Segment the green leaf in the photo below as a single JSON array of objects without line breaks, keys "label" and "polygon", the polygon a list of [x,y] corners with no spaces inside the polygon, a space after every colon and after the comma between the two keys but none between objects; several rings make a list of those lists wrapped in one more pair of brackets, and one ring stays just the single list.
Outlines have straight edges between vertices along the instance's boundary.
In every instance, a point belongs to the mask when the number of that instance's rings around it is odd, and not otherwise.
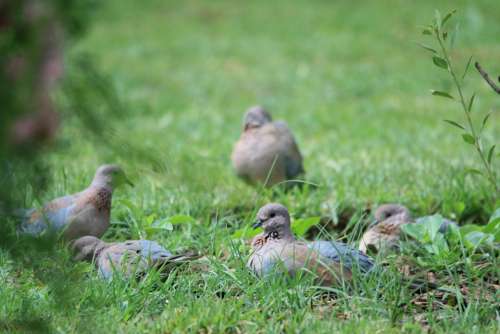
[{"label": "green leaf", "polygon": [[455,9],[445,15],[441,22],[441,26],[444,26],[449,19],[455,14],[457,10]]},{"label": "green leaf", "polygon": [[443,120],[446,122],[450,124],[463,130],[465,130],[465,127],[454,121],[450,120]]},{"label": "green leaf", "polygon": [[448,98],[453,99],[455,98],[451,95],[449,93],[435,90],[430,90],[431,94],[435,96],[439,96]]},{"label": "green leaf", "polygon": [[466,224],[468,225],[461,226],[460,229],[460,234],[464,237],[469,233],[475,231],[482,231],[483,227],[478,225],[472,224]]},{"label": "green leaf", "polygon": [[493,222],[500,221],[500,208],[497,208],[491,216],[489,220],[488,224]]},{"label": "green leaf", "polygon": [[500,208],[497,208],[490,218],[490,219],[487,225],[483,227],[483,232],[492,234],[493,235],[496,242],[500,242]]},{"label": "green leaf", "polygon": [[471,64],[472,59],[473,59],[471,55],[469,58],[466,66],[462,76],[461,79],[463,80],[468,72],[469,69]]},{"label": "green leaf", "polygon": [[173,230],[173,226],[169,218],[164,218],[166,219],[160,219],[155,221],[150,225],[154,228],[161,229],[165,229],[171,231]]},{"label": "green leaf", "polygon": [[[148,226],[145,227],[144,230],[148,238],[154,237],[154,236],[165,232],[166,231],[173,231],[173,226],[170,222],[168,218],[163,218],[165,219],[156,220],[152,223],[148,223]],[[147,217],[147,222],[149,222],[149,219],[154,215],[151,215]]]},{"label": "green leaf", "polygon": [[462,236],[460,232],[460,228],[455,224],[450,224],[447,229],[446,233],[446,237],[449,242],[450,240],[450,244],[460,245],[462,240]]},{"label": "green leaf", "polygon": [[435,55],[431,58],[433,59],[433,63],[437,66],[444,69],[448,69],[448,65],[447,61],[443,58],[439,56]]},{"label": "green leaf", "polygon": [[441,32],[441,21],[442,23],[441,17],[441,13],[436,8],[435,13],[435,22],[439,32],[440,30]]},{"label": "green leaf", "polygon": [[437,51],[431,47],[422,43],[417,43],[417,45],[418,45],[424,49],[425,49],[434,53],[437,53]]},{"label": "green leaf", "polygon": [[196,221],[194,218],[188,215],[184,215],[180,214],[179,215],[175,215],[168,218],[168,220],[171,224],[175,225],[178,224],[195,223]]},{"label": "green leaf", "polygon": [[308,218],[295,220],[292,224],[291,229],[292,227],[292,230],[296,235],[300,237],[304,236],[307,231],[313,226],[318,224],[320,221],[320,217],[310,217]]},{"label": "green leaf", "polygon": [[483,131],[486,126],[488,120],[492,112],[490,111],[483,119],[482,125],[481,127],[481,131]]},{"label": "green leaf", "polygon": [[155,221],[156,217],[157,218],[156,214],[151,214],[146,217],[145,216],[145,221],[148,226],[152,225]]},{"label": "green leaf", "polygon": [[488,164],[491,164],[492,162],[493,157],[495,148],[496,145],[492,145],[490,149],[489,150],[487,158]]},{"label": "green leaf", "polygon": [[438,255],[449,251],[448,245],[442,233],[439,233],[439,229],[443,222],[442,216],[438,215],[434,215],[432,216],[427,216],[417,219],[415,223],[411,224],[405,224],[401,226],[402,232],[419,242],[423,245],[424,249],[430,253]]},{"label": "green leaf", "polygon": [[433,240],[432,244],[433,248],[432,249],[432,253],[439,255],[449,251],[449,248],[447,243],[443,234],[439,233],[440,234],[437,234]]},{"label": "green leaf", "polygon": [[465,171],[466,174],[473,174],[478,175],[482,175],[484,174],[480,171],[476,169],[472,168],[466,168]]},{"label": "green leaf", "polygon": [[465,203],[461,201],[459,201],[454,204],[454,209],[457,214],[460,215],[463,213],[466,207]]},{"label": "green leaf", "polygon": [[422,34],[427,35],[432,35],[432,27],[426,27],[428,28],[424,28],[422,31]]},{"label": "green leaf", "polygon": [[448,36],[448,31],[447,33],[446,31],[442,33],[443,40],[446,40]]},{"label": "green leaf", "polygon": [[468,112],[471,112],[473,104],[473,103],[475,99],[476,94],[474,93],[473,93],[469,101],[468,108]]},{"label": "green leaf", "polygon": [[420,225],[425,227],[425,231],[426,235],[424,235],[424,238],[428,238],[431,242],[435,240],[438,233],[440,227],[443,222],[443,218],[441,215],[437,214],[435,215],[422,217],[417,219],[416,222],[417,225]]},{"label": "green leaf", "polygon": [[470,248],[474,248],[474,249],[484,244],[488,245],[492,244],[494,240],[494,236],[491,234],[478,231],[474,231],[465,235],[465,244]]},{"label": "green leaf", "polygon": [[405,234],[416,240],[422,240],[424,239],[425,231],[425,226],[417,224],[405,224],[401,226],[401,231]]},{"label": "green leaf", "polygon": [[464,133],[462,136],[463,140],[467,143],[473,145],[475,144],[475,139],[472,135],[468,133]]},{"label": "green leaf", "polygon": [[152,226],[144,228],[144,230],[148,238],[151,238],[166,231],[172,231],[173,229],[173,227],[170,223],[169,226],[158,227]]}]

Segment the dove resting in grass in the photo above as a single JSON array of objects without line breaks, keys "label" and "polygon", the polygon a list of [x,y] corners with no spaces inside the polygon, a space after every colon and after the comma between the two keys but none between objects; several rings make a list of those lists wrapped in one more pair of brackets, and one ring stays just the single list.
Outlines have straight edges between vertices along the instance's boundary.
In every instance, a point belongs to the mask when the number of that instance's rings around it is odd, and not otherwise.
[{"label": "dove resting in grass", "polygon": [[[375,222],[364,234],[359,244],[359,250],[365,252],[369,251],[376,253],[383,249],[388,250],[395,249],[398,247],[401,234],[401,226],[405,224],[415,223],[411,216],[410,211],[404,206],[397,204],[384,204],[377,208],[375,212]],[[443,222],[439,229],[439,233],[445,233],[451,224],[457,224],[454,222],[443,218]]]},{"label": "dove resting in grass", "polygon": [[94,262],[98,270],[100,276],[106,279],[111,279],[116,272],[127,277],[142,278],[149,270],[154,268],[158,270],[164,275],[175,266],[200,257],[193,254],[175,255],[168,251],[156,242],[147,240],[132,240],[123,242],[111,243],[107,243],[93,236],[84,236],[72,242],[72,249],[75,254],[74,260]]},{"label": "dove resting in grass", "polygon": [[128,179],[122,169],[116,165],[103,165],[98,168],[92,182],[88,188],[78,193],[58,198],[53,200],[40,209],[32,209],[23,214],[23,221],[19,228],[20,232],[36,236],[46,233],[62,233],[65,240],[72,240],[87,235],[101,237],[109,227],[112,197],[113,190],[124,183],[132,184]]},{"label": "dove resting in grass", "polygon": [[279,121],[273,122],[270,114],[260,106],[249,108],[244,117],[244,128],[240,138],[235,145],[232,154],[232,164],[238,176],[248,182],[253,184],[258,183],[270,186],[282,182],[295,179],[304,172],[302,161],[302,157],[296,142],[292,133],[285,122]]},{"label": "dove resting in grass", "polygon": [[320,284],[327,286],[338,284],[344,280],[350,281],[354,267],[358,268],[360,272],[366,273],[373,267],[374,263],[370,258],[361,252],[342,243],[330,241],[319,241],[311,242],[297,241],[291,230],[290,218],[287,208],[280,204],[272,203],[264,206],[257,212],[257,222],[253,227],[263,227],[264,232],[256,236],[252,241],[252,253],[247,263],[248,267],[259,276],[268,276],[280,268],[285,269],[292,277],[301,271],[312,272],[316,277],[316,281]]}]

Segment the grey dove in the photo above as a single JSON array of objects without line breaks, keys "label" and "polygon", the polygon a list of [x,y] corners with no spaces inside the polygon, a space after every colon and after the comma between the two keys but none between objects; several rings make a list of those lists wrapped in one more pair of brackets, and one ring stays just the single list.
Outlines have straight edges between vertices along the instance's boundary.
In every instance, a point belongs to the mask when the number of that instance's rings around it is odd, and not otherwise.
[{"label": "grey dove", "polygon": [[[359,245],[359,250],[365,252],[369,249],[375,253],[383,250],[390,250],[398,247],[401,234],[401,226],[405,224],[415,223],[410,212],[405,206],[397,204],[384,204],[377,208],[375,212],[375,222],[363,235]],[[451,220],[443,219],[443,221],[438,232],[445,233],[450,224],[457,224]]]},{"label": "grey dove", "polygon": [[111,279],[116,272],[127,277],[132,277],[139,278],[146,274],[150,269],[155,268],[159,270],[163,274],[167,274],[172,267],[200,257],[193,254],[174,255],[156,242],[148,240],[131,240],[123,242],[107,243],[93,236],[84,236],[72,242],[72,249],[75,254],[74,260],[79,261],[85,261],[94,262],[98,270],[100,276],[105,279]]},{"label": "grey dove", "polygon": [[62,233],[65,240],[72,240],[87,235],[101,237],[109,227],[113,190],[121,185],[125,183],[132,185],[121,168],[116,165],[103,165],[98,168],[92,181],[89,187],[78,193],[58,198],[53,200],[40,209],[31,209],[24,213],[23,220],[19,228],[20,232],[36,236],[46,233]]},{"label": "grey dove", "polygon": [[316,281],[321,284],[327,286],[338,284],[343,280],[350,280],[352,276],[352,271],[355,266],[362,272],[367,272],[375,265],[370,258],[361,252],[342,243],[330,241],[305,242],[296,240],[291,230],[289,213],[286,207],[277,203],[271,203],[262,207],[257,214],[257,222],[253,227],[263,227],[264,232],[256,236],[252,241],[252,253],[247,263],[248,267],[259,276],[267,276],[283,267],[292,277],[300,271],[313,272],[316,276]]},{"label": "grey dove", "polygon": [[292,133],[285,122],[281,121],[277,121],[273,122],[270,114],[263,108],[259,106],[249,108],[244,117],[244,129],[232,152],[232,163],[237,175],[244,180],[250,183],[258,183],[270,186],[289,180],[295,179],[304,172],[302,160],[302,156]]}]

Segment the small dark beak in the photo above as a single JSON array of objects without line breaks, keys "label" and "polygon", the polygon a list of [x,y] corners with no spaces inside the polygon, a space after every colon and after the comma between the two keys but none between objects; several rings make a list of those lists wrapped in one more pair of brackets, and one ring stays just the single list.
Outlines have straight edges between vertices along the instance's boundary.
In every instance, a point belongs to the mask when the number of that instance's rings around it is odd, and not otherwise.
[{"label": "small dark beak", "polygon": [[262,227],[263,222],[262,220],[258,220],[251,226],[255,229],[258,229],[256,228]]},{"label": "small dark beak", "polygon": [[373,220],[369,225],[368,227],[370,228],[378,224],[379,222],[377,220]]}]

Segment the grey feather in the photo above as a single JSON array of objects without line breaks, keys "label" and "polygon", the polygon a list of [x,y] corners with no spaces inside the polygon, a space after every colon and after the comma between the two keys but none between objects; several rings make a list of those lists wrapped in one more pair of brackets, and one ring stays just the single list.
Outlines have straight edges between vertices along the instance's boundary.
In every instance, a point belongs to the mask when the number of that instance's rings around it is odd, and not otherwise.
[{"label": "grey feather", "polygon": [[373,268],[374,264],[372,259],[360,251],[353,248],[346,244],[333,241],[328,241],[320,240],[308,243],[308,247],[316,251],[323,256],[332,260],[343,263],[343,265],[350,269],[357,265],[362,272],[367,272]]}]

